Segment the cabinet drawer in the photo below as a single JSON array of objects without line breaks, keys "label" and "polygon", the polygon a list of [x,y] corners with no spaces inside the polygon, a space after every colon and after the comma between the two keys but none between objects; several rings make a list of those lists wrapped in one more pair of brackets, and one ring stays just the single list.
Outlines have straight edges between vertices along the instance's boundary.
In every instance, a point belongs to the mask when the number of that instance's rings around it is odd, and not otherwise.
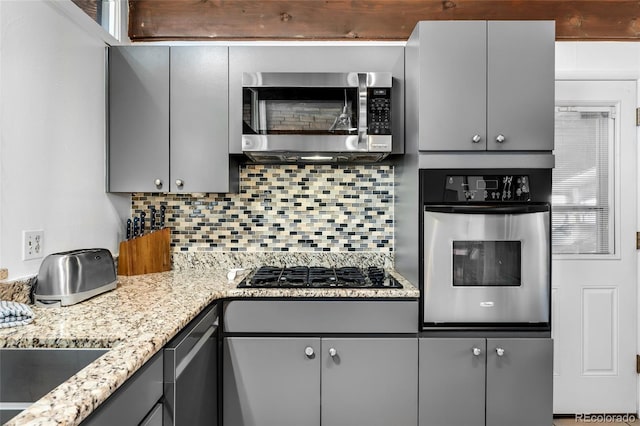
[{"label": "cabinet drawer", "polygon": [[308,300],[295,301],[287,300],[237,300],[226,303],[224,310],[224,331],[232,333],[399,333],[416,333],[418,326],[418,302],[413,300],[402,301],[396,300],[392,301]]},{"label": "cabinet drawer", "polygon": [[89,417],[82,423],[83,425],[100,426],[109,426],[117,424],[137,424],[141,422],[163,395],[163,357],[161,351],[150,360],[112,395]]}]

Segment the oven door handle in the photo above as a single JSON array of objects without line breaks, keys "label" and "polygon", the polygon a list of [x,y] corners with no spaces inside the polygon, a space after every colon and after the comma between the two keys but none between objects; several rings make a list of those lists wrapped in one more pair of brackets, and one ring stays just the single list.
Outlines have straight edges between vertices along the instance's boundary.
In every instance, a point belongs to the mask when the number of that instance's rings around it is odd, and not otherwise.
[{"label": "oven door handle", "polygon": [[523,205],[511,205],[507,206],[491,204],[493,205],[424,205],[424,211],[434,212],[449,213],[476,214],[521,214],[545,212],[549,212],[551,207],[547,204]]}]

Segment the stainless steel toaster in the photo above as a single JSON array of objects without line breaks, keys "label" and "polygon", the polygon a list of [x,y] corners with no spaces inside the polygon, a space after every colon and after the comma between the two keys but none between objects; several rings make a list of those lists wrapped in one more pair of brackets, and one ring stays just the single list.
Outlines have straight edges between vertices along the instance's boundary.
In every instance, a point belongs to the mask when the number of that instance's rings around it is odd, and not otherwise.
[{"label": "stainless steel toaster", "polygon": [[114,260],[109,250],[105,249],[81,249],[48,255],[43,261],[40,267],[34,293],[34,302],[40,306],[66,306],[75,304],[115,288],[117,283],[116,270]]}]

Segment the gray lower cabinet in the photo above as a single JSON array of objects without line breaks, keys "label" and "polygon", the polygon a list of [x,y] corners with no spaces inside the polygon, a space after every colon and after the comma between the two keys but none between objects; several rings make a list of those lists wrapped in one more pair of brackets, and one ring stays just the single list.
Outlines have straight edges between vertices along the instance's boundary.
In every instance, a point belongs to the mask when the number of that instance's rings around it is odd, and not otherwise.
[{"label": "gray lower cabinet", "polygon": [[512,338],[510,339],[487,339],[486,425],[491,426],[512,425],[516,424],[522,426],[548,426],[552,424],[553,402],[553,344],[551,339],[542,339]]},{"label": "gray lower cabinet", "polygon": [[230,426],[320,426],[320,342],[319,338],[232,337],[223,339],[223,425]]},{"label": "gray lower cabinet", "polygon": [[548,426],[552,424],[552,373],[553,351],[552,340],[547,338],[421,338],[419,342],[419,426],[503,426],[512,425],[535,426]]},{"label": "gray lower cabinet", "polygon": [[233,181],[230,177],[228,147],[228,48],[224,46],[116,46],[108,49],[109,110],[108,127],[108,192],[228,192]]},{"label": "gray lower cabinet", "polygon": [[142,424],[155,425],[162,424],[162,412],[159,408],[158,404],[163,394],[163,354],[161,350],[142,367],[88,417],[81,424],[91,426],[134,425]]},{"label": "gray lower cabinet", "polygon": [[142,422],[139,426],[163,426],[163,407],[161,403],[158,403],[152,410]]},{"label": "gray lower cabinet", "polygon": [[[465,338],[420,338],[419,343],[419,426],[465,426],[484,425],[485,413],[486,343],[484,338],[473,339]],[[474,348],[480,349],[479,355],[473,355]]]},{"label": "gray lower cabinet", "polygon": [[343,426],[348,425],[413,426],[417,424],[417,338],[373,338],[231,337],[224,340],[223,424],[227,426],[247,426],[252,425],[271,426]]},{"label": "gray lower cabinet", "polygon": [[415,426],[417,422],[417,401],[418,381],[417,372],[418,358],[418,343],[416,338],[326,338],[322,339],[321,404],[321,426],[365,425],[370,426]]}]

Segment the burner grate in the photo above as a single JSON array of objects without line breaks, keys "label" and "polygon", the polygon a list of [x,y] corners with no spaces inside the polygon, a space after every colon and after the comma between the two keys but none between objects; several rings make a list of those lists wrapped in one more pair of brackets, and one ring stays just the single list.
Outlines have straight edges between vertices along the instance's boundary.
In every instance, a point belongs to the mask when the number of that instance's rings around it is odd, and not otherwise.
[{"label": "burner grate", "polygon": [[386,273],[382,267],[370,267],[363,269],[356,267],[344,267],[336,268],[297,266],[283,268],[271,266],[262,266],[251,276],[240,283],[238,287],[273,288],[373,288],[402,288],[402,285]]}]

